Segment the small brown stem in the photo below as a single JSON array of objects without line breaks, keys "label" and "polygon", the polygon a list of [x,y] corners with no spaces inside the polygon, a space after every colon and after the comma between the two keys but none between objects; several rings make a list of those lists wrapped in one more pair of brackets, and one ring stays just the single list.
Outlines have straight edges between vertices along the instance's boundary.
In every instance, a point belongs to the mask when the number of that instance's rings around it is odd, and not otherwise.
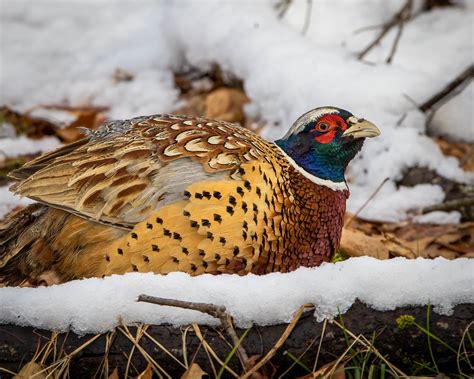
[{"label": "small brown stem", "polygon": [[350,225],[353,221],[360,213],[370,202],[378,193],[389,179],[389,177],[386,177],[382,182],[370,196],[362,205],[356,212],[349,220],[344,227],[346,228],[350,226]]},{"label": "small brown stem", "polygon": [[299,320],[305,309],[314,307],[314,304],[303,304],[297,311],[290,323],[288,325],[284,332],[280,337],[276,343],[268,353],[254,366],[246,373],[240,378],[243,379],[250,378],[253,374],[257,373],[259,369],[263,367],[267,362],[271,360],[278,350],[284,343],[287,339],[297,324]]},{"label": "small brown stem", "polygon": [[142,294],[138,298],[137,302],[145,302],[165,306],[179,307],[180,308],[194,310],[211,315],[211,316],[220,320],[222,326],[231,339],[234,346],[237,346],[237,352],[244,366],[245,370],[249,369],[249,357],[245,350],[241,344],[233,326],[232,319],[226,312],[226,308],[222,306],[217,306],[213,304],[207,303],[190,302],[172,299],[161,298]]},{"label": "small brown stem", "polygon": [[459,75],[449,83],[441,90],[419,106],[419,109],[424,112],[428,111],[430,109],[437,103],[444,98],[450,94],[457,88],[462,84],[468,80],[474,78],[474,64],[472,64]]}]

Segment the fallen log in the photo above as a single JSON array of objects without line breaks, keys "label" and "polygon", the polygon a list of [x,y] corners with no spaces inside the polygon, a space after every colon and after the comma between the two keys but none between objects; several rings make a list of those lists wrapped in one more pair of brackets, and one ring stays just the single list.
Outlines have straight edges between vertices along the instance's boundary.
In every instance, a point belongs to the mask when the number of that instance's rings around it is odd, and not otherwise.
[{"label": "fallen log", "polygon": [[[320,345],[318,367],[336,360],[348,347],[348,342],[354,342],[353,335],[363,335],[370,341],[375,337],[372,347],[401,370],[410,373],[416,362],[430,362],[434,356],[439,371],[445,373],[458,373],[460,368],[469,374],[469,366],[458,351],[462,338],[474,317],[474,304],[461,304],[455,307],[452,315],[440,315],[424,307],[405,307],[390,311],[376,311],[357,301],[341,318],[336,318],[339,324],[327,322],[323,334],[324,324],[319,322],[308,312],[300,318],[295,328],[271,361],[278,375],[294,363],[294,357],[299,357],[299,362],[312,368]],[[50,363],[59,361],[71,353],[67,366],[71,378],[107,377],[116,367],[121,379],[127,370],[129,375],[137,375],[147,367],[147,354],[171,377],[180,377],[185,370],[184,366],[194,362],[213,377],[209,354],[193,328],[176,328],[166,325],[118,327],[115,331],[97,336],[93,335],[78,336],[73,333],[59,333],[12,325],[0,325],[0,378],[10,377],[7,371],[17,372],[36,355],[35,362],[43,361],[43,367]],[[286,329],[287,324],[268,326],[253,326],[243,340],[242,344],[249,357],[264,356],[275,344]],[[219,328],[199,326],[199,330],[210,348],[224,361],[231,351],[232,343]],[[404,322],[406,314],[414,317],[409,319],[424,327],[428,326],[431,333],[445,343],[430,338],[432,354],[429,350],[427,334],[413,324]],[[235,353],[229,363],[230,369],[239,374],[243,373],[242,366]],[[297,363],[287,375],[293,377],[308,373]],[[212,360],[218,372],[220,368],[218,361]],[[240,337],[246,330],[236,329]],[[48,344],[48,349],[40,350]],[[341,328],[342,323],[347,331]]]}]

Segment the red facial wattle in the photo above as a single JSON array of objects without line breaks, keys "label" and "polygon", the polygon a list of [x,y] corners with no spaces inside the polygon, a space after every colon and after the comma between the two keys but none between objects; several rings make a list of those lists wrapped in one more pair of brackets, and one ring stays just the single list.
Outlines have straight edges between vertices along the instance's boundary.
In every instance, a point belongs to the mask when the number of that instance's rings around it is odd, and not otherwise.
[{"label": "red facial wattle", "polygon": [[[313,131],[323,133],[315,137],[315,140],[320,143],[325,144],[330,143],[334,138],[338,130],[340,130],[343,132],[347,129],[347,125],[343,118],[336,114],[327,114],[320,118],[317,122],[313,130]],[[325,130],[321,128],[322,123],[328,127]]]}]

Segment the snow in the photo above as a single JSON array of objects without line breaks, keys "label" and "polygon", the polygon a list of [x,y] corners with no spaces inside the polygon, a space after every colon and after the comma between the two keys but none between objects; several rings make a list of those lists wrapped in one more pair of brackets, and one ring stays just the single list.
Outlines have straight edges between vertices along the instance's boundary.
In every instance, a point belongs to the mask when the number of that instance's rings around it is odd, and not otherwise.
[{"label": "snow", "polygon": [[[61,3],[48,1],[1,0],[2,51],[9,59],[2,60],[0,102],[22,111],[44,104],[111,106],[110,118],[122,118],[171,111],[180,105],[172,73],[193,65],[203,69],[216,62],[227,72],[243,79],[246,92],[252,100],[247,113],[269,121],[262,134],[269,139],[279,138],[300,114],[316,106],[337,105],[372,121],[382,129],[382,137],[367,142],[362,154],[350,167],[348,174],[351,191],[348,210],[354,212],[387,176],[390,180],[376,199],[361,215],[372,219],[399,221],[407,218],[408,205],[418,207],[442,200],[439,191],[430,188],[423,196],[424,186],[411,189],[398,188],[395,183],[409,166],[425,166],[450,179],[470,183],[474,183],[474,174],[463,172],[456,159],[445,157],[434,142],[426,136],[426,116],[415,107],[437,92],[472,62],[472,30],[474,8],[465,2],[456,7],[440,8],[418,14],[413,21],[406,24],[392,64],[385,64],[397,30],[391,32],[360,62],[355,56],[375,38],[380,29],[359,30],[364,27],[382,24],[404,5],[404,1],[315,0],[311,9],[311,20],[306,36],[301,33],[308,2],[293,2],[282,20],[277,19],[273,1],[244,2],[238,1],[224,2],[125,2],[112,0]],[[468,140],[473,137],[472,86],[437,112],[431,126],[434,132]],[[118,68],[133,74],[132,81],[117,81],[113,75]],[[15,143],[19,151],[28,143],[18,139]],[[417,0],[414,6],[414,14],[420,11],[422,2]]]},{"label": "snow", "polygon": [[474,302],[474,260],[465,259],[447,260],[443,258],[409,260],[398,258],[383,261],[368,257],[360,257],[333,264],[324,264],[317,268],[302,268],[290,273],[275,273],[262,276],[250,275],[243,277],[232,275],[204,275],[193,277],[183,273],[171,273],[165,276],[150,274],[130,273],[123,276],[116,275],[102,279],[89,279],[73,281],[65,284],[38,288],[0,288],[0,323],[11,323],[55,330],[72,330],[77,333],[100,332],[110,330],[121,323],[130,324],[137,322],[157,324],[170,323],[175,326],[197,322],[203,324],[217,324],[216,320],[199,312],[136,302],[138,296],[142,294],[188,301],[205,302],[225,306],[239,327],[248,327],[253,324],[266,325],[288,322],[301,304],[312,303],[316,305],[315,316],[319,321],[346,312],[357,298],[377,310],[391,310],[397,307],[431,304],[436,312],[448,314],[456,304]]},{"label": "snow", "polygon": [[0,221],[10,212],[18,206],[25,206],[29,204],[33,203],[33,201],[29,199],[25,198],[19,198],[15,196],[10,192],[9,193],[8,187],[0,187]]},{"label": "snow", "polygon": [[432,133],[445,136],[446,135],[454,139],[465,142],[474,142],[474,115],[473,111],[474,101],[474,83],[472,82],[458,94],[445,103],[437,109],[429,126]]},{"label": "snow", "polygon": [[20,137],[8,138],[0,138],[0,161],[6,157],[14,158],[23,155],[40,153],[47,152],[56,148],[60,146],[60,143],[58,139],[54,137],[45,137],[41,139],[32,139],[25,136],[18,136]]}]

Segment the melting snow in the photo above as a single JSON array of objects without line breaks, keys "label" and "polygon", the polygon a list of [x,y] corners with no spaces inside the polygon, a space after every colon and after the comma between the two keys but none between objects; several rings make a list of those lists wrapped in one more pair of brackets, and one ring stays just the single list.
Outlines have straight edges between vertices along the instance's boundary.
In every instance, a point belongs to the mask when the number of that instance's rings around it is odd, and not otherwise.
[{"label": "melting snow", "polygon": [[175,326],[197,322],[205,324],[216,324],[216,320],[199,312],[136,302],[138,295],[143,294],[196,302],[206,302],[225,306],[240,327],[247,327],[253,324],[266,325],[288,322],[299,306],[305,303],[316,303],[315,317],[319,320],[345,312],[357,299],[379,310],[390,310],[402,306],[432,304],[436,312],[449,313],[456,304],[474,302],[474,260],[465,259],[447,260],[443,258],[409,260],[398,258],[383,261],[367,257],[361,257],[334,264],[324,264],[318,268],[301,268],[291,273],[275,273],[262,276],[248,275],[244,277],[233,275],[205,275],[193,277],[183,273],[172,273],[165,276],[150,274],[129,273],[123,276],[116,275],[102,279],[90,279],[73,281],[65,284],[39,288],[0,288],[0,323],[12,323],[50,329],[66,330],[70,328],[78,333],[99,332],[109,330],[123,322],[127,324],[141,322],[157,324],[170,323]]}]

